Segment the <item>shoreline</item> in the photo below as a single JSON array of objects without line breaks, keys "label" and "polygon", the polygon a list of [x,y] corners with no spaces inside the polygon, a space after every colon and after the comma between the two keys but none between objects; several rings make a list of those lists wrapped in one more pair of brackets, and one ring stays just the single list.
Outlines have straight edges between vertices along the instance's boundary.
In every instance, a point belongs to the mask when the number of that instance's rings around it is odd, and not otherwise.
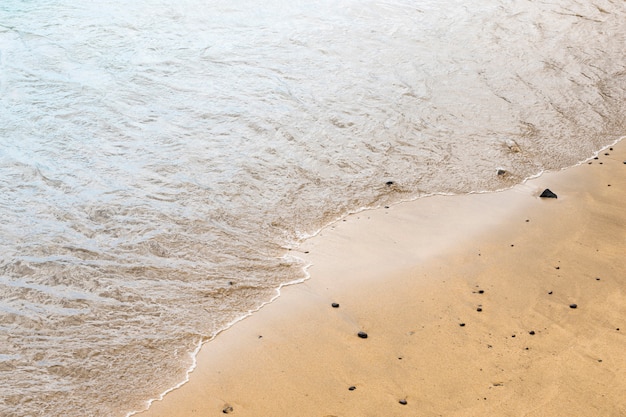
[{"label": "shoreline", "polygon": [[[501,415],[517,415],[533,401],[545,405],[533,415],[555,415],[569,404],[558,393],[571,393],[570,403],[600,406],[559,379],[562,375],[550,365],[549,359],[578,365],[566,374],[579,384],[596,384],[611,378],[604,370],[609,362],[616,376],[626,369],[616,350],[623,345],[626,320],[624,279],[616,274],[625,270],[624,197],[625,141],[614,144],[615,151],[600,151],[598,159],[556,172],[549,172],[505,191],[454,196],[432,196],[382,209],[359,212],[331,225],[300,245],[301,256],[310,264],[310,279],[296,285],[283,286],[280,297],[221,333],[200,349],[196,366],[187,383],[168,393],[163,400],[155,400],[149,410],[134,415],[161,416],[223,415],[225,410],[237,415],[375,415],[386,414],[469,415],[492,412]],[[613,394],[611,408],[601,408],[605,415],[626,411],[626,401]],[[588,345],[569,344],[576,353],[572,358],[560,346],[572,337],[583,338]],[[560,197],[553,201],[537,198],[543,188],[551,188]],[[601,331],[592,331],[602,315],[614,320]],[[626,388],[626,383],[612,378],[614,394]],[[592,365],[579,358],[597,355]],[[368,333],[367,340],[355,336],[360,330]]]}]

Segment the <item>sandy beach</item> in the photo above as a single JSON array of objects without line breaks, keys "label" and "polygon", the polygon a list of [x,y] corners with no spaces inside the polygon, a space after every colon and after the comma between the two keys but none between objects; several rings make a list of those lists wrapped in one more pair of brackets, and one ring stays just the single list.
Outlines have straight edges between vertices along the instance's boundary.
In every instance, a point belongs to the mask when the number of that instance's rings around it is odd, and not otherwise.
[{"label": "sandy beach", "polygon": [[[626,177],[626,141],[600,152],[598,158],[559,172],[550,172],[503,192],[457,196],[437,196],[352,215],[324,230],[299,248],[297,254],[312,264],[308,282],[283,288],[281,297],[204,345],[198,356],[198,363],[188,383],[155,402],[140,417],[243,416],[538,416],[626,416]],[[548,187],[558,198],[538,197]]]}]

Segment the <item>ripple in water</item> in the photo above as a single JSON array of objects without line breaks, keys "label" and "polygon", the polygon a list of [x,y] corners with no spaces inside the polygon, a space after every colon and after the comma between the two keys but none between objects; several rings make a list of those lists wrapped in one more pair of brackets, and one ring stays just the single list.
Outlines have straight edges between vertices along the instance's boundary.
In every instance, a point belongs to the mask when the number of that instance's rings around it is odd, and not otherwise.
[{"label": "ripple in water", "polygon": [[623,2],[562,0],[549,4],[526,1],[390,1],[265,2],[263,6],[246,1],[161,0],[75,4],[67,0],[7,1],[0,5],[0,381],[0,413],[4,416],[123,416],[183,380],[197,345],[275,296],[279,285],[304,278],[301,261],[288,255],[301,239],[349,212],[435,193],[461,193],[506,188],[544,170],[571,166],[624,134],[623,105],[626,87],[624,56],[626,7]]}]

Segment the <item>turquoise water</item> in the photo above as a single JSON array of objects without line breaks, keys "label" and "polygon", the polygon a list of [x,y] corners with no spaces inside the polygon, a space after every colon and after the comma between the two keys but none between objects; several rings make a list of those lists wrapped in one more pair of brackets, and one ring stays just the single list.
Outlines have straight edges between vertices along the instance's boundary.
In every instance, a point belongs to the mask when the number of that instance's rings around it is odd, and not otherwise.
[{"label": "turquoise water", "polygon": [[548,4],[526,1],[382,1],[284,2],[140,0],[133,2],[9,1],[0,4],[0,387],[0,416],[124,416],[184,380],[197,345],[276,296],[279,285],[305,278],[296,250],[299,242],[346,213],[436,193],[465,193],[506,188],[544,170],[574,165],[624,134],[626,6],[622,1],[580,2],[563,0]]}]

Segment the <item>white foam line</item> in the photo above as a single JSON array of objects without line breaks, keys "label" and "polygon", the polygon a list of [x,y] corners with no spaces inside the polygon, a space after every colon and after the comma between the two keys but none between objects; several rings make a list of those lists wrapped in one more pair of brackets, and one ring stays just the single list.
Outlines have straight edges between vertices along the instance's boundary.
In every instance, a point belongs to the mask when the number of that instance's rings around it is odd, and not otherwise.
[{"label": "white foam line", "polygon": [[[184,380],[173,387],[165,391],[156,398],[148,400],[144,409],[130,412],[125,415],[129,417],[149,409],[153,402],[162,400],[169,393],[185,385],[190,380],[190,375],[195,369],[197,365],[197,356],[204,344],[209,342],[223,332],[229,329],[239,322],[257,312],[267,305],[272,303],[280,297],[282,288],[288,286],[302,283],[310,279],[310,274],[308,270],[312,265],[312,263],[307,263],[301,268],[304,274],[303,278],[295,280],[282,284],[275,290],[276,294],[268,301],[263,302],[256,309],[248,310],[247,313],[231,322],[221,329],[217,331],[209,338],[205,340],[200,340],[196,348],[190,355],[193,361],[191,366],[186,372]],[[301,238],[300,242],[294,242],[296,246],[308,239],[316,236],[328,227],[351,215],[370,210],[382,209],[382,206],[369,207],[365,206],[350,211],[343,215],[336,218],[312,233],[297,233]],[[622,136],[610,144],[605,146],[593,153],[593,155],[571,166],[564,167],[559,170],[560,171],[581,165],[595,158],[602,152],[618,143],[626,138],[626,136]],[[420,194],[414,197],[400,200],[391,204],[395,205],[437,195],[446,195],[453,196],[459,194],[449,193],[429,193],[427,194]],[[539,177],[550,170],[541,170],[536,174],[532,175],[523,179],[519,184],[523,184],[528,181]],[[467,194],[479,194],[505,191],[516,186],[514,185],[507,188],[492,190],[475,191]],[[279,258],[287,259],[291,258],[296,259],[305,263],[305,260],[297,256],[290,254],[286,254]]]},{"label": "white foam line", "polygon": [[[161,393],[157,398],[147,400],[144,409],[132,411],[127,413],[125,417],[129,417],[148,410],[154,401],[162,401],[167,394],[183,386],[190,380],[190,376],[197,366],[197,357],[203,345],[209,342],[223,332],[231,328],[237,323],[241,321],[262,309],[266,305],[270,304],[280,297],[282,288],[304,282],[310,278],[310,274],[308,270],[312,264],[308,263],[303,266],[302,270],[305,276],[302,278],[281,284],[275,289],[275,294],[271,299],[260,304],[257,308],[249,310],[246,314],[234,320],[221,329],[212,334],[208,339],[200,340],[196,348],[190,354],[192,360],[192,364],[186,372],[183,381]],[[279,258],[287,259],[292,258],[305,262],[304,260],[296,256],[286,254]]]}]

